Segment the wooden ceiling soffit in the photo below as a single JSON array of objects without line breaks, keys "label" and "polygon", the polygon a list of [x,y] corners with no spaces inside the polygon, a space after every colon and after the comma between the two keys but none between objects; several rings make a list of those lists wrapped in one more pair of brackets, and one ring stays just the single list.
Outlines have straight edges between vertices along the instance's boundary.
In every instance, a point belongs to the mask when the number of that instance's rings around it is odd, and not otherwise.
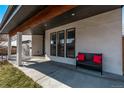
[{"label": "wooden ceiling soffit", "polygon": [[35,27],[40,24],[44,23],[52,19],[53,18],[62,14],[65,12],[66,12],[76,7],[76,5],[55,5],[53,6],[49,6],[43,10],[41,11],[37,14],[28,20],[26,21],[22,24],[15,28],[9,32],[10,36],[12,36],[16,34],[18,32],[22,32],[29,28],[31,28]]}]

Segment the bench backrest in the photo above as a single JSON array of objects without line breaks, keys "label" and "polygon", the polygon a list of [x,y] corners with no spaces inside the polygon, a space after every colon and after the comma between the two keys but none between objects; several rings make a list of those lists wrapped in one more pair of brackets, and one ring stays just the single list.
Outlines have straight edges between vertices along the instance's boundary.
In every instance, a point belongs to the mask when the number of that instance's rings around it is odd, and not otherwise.
[{"label": "bench backrest", "polygon": [[[79,52],[77,56],[77,60],[78,60],[78,56],[81,54],[86,55],[83,57],[85,57],[83,61],[90,61],[95,63],[98,64],[102,64],[102,54],[100,53],[83,53]],[[94,61],[95,61],[96,62],[94,62]],[[99,61],[100,61],[100,62],[99,63]]]}]

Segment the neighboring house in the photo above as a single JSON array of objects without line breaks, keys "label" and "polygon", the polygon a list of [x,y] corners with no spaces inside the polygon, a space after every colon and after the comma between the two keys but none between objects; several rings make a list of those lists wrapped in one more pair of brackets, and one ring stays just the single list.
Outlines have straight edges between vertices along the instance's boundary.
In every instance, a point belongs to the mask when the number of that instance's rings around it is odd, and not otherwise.
[{"label": "neighboring house", "polygon": [[11,52],[10,53],[11,41],[11,37],[17,35],[17,61],[18,65],[21,65],[22,55],[21,57],[22,43],[22,35],[32,35],[32,55],[41,55],[45,56],[46,59],[64,63],[69,64],[75,65],[76,61],[75,62],[75,58],[79,51],[80,52],[93,53],[102,53],[103,55],[103,71],[116,74],[123,75],[124,72],[123,67],[124,69],[123,55],[122,34],[122,6],[114,5],[83,5],[79,6],[67,5],[56,6],[52,5],[52,6],[47,5],[35,6],[37,5],[31,6],[24,6],[18,5],[20,6],[9,6],[9,7],[5,15],[0,28],[0,33],[6,33],[10,35],[9,39],[8,48],[8,56],[10,56]]}]

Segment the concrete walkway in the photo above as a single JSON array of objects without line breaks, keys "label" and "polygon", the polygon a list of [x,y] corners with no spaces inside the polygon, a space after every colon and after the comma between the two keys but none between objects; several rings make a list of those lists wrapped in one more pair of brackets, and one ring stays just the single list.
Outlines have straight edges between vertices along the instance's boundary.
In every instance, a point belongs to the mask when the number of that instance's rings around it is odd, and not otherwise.
[{"label": "concrete walkway", "polygon": [[50,62],[41,60],[33,61],[35,60],[31,60],[27,62],[24,62],[24,66],[20,67],[13,65],[15,66],[25,73],[27,75],[30,77],[39,84],[44,87],[49,88],[71,88],[69,87],[76,88],[83,88],[83,87],[87,88],[91,87],[92,88],[97,87],[95,88],[100,88],[117,87],[124,87],[124,81],[122,80],[118,80],[110,78],[106,78],[105,75],[101,76],[100,73],[94,72],[93,73],[90,71],[86,70],[80,71],[80,69],[78,69],[78,70],[69,65],[66,65],[61,63],[55,62]]}]

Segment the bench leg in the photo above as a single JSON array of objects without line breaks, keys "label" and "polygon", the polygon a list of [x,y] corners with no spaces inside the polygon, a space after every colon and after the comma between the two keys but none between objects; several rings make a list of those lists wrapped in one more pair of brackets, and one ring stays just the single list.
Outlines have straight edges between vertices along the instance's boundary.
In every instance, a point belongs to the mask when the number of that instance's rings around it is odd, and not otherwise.
[{"label": "bench leg", "polygon": [[101,76],[103,74],[102,69],[102,64],[101,67]]},{"label": "bench leg", "polygon": [[77,68],[77,63],[76,65],[76,70]]},{"label": "bench leg", "polygon": [[101,75],[103,75],[102,68],[101,70]]}]

